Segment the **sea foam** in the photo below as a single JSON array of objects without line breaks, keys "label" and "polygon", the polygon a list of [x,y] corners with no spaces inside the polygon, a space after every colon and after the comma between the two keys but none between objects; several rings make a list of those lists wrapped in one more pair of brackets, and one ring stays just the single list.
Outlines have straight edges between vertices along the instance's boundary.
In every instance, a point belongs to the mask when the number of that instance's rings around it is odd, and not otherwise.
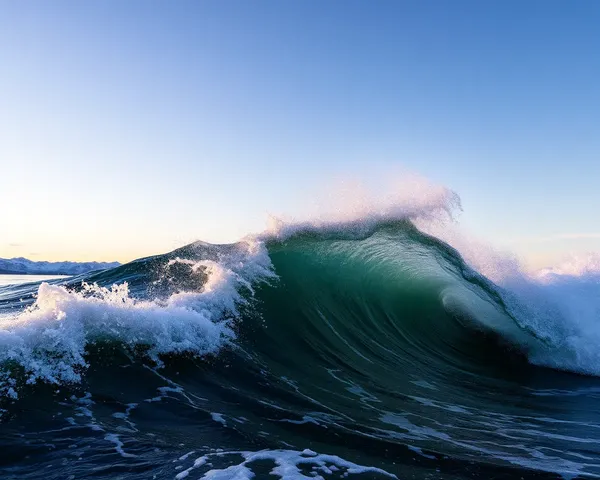
[{"label": "sea foam", "polygon": [[[284,480],[300,480],[308,478],[324,479],[323,475],[335,475],[339,478],[345,478],[352,474],[360,474],[367,475],[371,478],[397,478],[397,476],[377,467],[359,465],[335,455],[320,454],[308,449],[302,451],[290,450],[263,450],[254,452],[246,451],[238,451],[209,453],[196,459],[193,465],[175,476],[175,480],[184,480],[193,470],[210,465],[213,461],[229,457],[244,459],[240,462],[223,468],[210,468],[203,474],[202,479],[223,480],[233,479],[242,480],[249,480],[256,477],[251,466],[256,462],[265,461],[274,463],[275,465],[270,472],[271,476]],[[304,474],[303,469],[312,472],[309,474]]]}]

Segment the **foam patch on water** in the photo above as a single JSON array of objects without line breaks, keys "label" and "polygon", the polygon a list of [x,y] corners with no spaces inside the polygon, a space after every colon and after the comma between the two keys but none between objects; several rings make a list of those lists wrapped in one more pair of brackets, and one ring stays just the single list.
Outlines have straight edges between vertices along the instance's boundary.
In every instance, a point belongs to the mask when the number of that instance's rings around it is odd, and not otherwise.
[{"label": "foam patch on water", "polygon": [[[395,475],[377,467],[363,466],[350,462],[334,455],[319,454],[311,450],[306,449],[302,451],[288,450],[264,450],[256,452],[241,451],[219,452],[205,455],[196,459],[193,465],[187,469],[182,471],[175,476],[175,480],[184,480],[193,470],[210,465],[217,459],[229,457],[242,457],[242,462],[223,468],[216,468],[205,471],[201,479],[220,480],[249,480],[256,477],[252,469],[252,463],[259,461],[272,461],[275,465],[270,474],[282,480],[300,480],[308,478],[324,480],[322,474],[331,475],[335,473],[338,478],[345,478],[353,474],[376,474],[376,478],[397,478]],[[311,474],[306,474],[307,469]]]},{"label": "foam patch on water", "polygon": [[4,396],[17,397],[12,365],[23,371],[28,384],[43,381],[56,384],[79,382],[86,367],[86,350],[89,344],[101,341],[115,342],[132,350],[142,346],[147,356],[157,364],[161,364],[161,356],[166,354],[191,353],[199,356],[216,353],[235,338],[233,323],[238,314],[238,307],[247,302],[244,292],[252,293],[252,283],[271,277],[270,261],[261,244],[248,242],[243,258],[238,255],[218,261],[204,260],[195,263],[194,268],[201,269],[207,278],[200,292],[178,292],[163,300],[144,301],[131,297],[127,282],[107,288],[96,285],[83,284],[81,291],[74,291],[61,286],[42,283],[39,287],[35,303],[20,314],[2,318],[0,322],[0,362],[4,369],[0,374],[0,391]]}]

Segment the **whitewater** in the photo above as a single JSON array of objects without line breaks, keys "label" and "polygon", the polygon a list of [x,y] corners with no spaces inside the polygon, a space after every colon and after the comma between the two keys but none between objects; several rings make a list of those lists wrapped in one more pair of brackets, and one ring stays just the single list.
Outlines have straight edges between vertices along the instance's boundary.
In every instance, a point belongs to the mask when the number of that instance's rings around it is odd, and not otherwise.
[{"label": "whitewater", "polygon": [[600,264],[594,255],[536,272],[525,271],[514,258],[466,237],[454,219],[461,202],[452,190],[412,180],[388,195],[371,198],[355,189],[331,207],[300,218],[272,218],[267,229],[233,244],[215,245],[197,241],[171,252],[90,273],[33,284],[0,286],[0,473],[3,478],[286,478],[567,478],[600,476]]}]

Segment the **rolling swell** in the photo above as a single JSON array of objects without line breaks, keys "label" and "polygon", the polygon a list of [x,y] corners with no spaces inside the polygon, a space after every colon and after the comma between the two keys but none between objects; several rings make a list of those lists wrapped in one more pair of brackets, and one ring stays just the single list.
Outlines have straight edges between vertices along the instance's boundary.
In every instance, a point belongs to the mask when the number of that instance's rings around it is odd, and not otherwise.
[{"label": "rolling swell", "polygon": [[[300,231],[287,238],[220,246],[196,243],[162,256],[153,257],[56,285],[21,287],[18,298],[30,305],[37,290],[35,308],[5,320],[2,341],[14,351],[5,361],[4,437],[0,462],[6,477],[17,462],[23,467],[18,474],[35,479],[40,467],[69,459],[57,476],[70,469],[76,477],[94,474],[107,477],[146,478],[150,471],[159,478],[199,478],[210,470],[267,476],[273,465],[301,471],[305,463],[329,479],[338,471],[374,478],[440,475],[448,477],[496,477],[535,476],[542,472],[599,475],[596,397],[600,394],[597,379],[574,376],[535,367],[526,361],[532,352],[547,347],[515,315],[502,290],[467,267],[456,251],[442,242],[419,232],[407,221],[381,223],[365,231]],[[17,305],[17,297],[5,290],[0,295],[5,313]],[[79,454],[72,458],[66,453],[75,448]]]}]

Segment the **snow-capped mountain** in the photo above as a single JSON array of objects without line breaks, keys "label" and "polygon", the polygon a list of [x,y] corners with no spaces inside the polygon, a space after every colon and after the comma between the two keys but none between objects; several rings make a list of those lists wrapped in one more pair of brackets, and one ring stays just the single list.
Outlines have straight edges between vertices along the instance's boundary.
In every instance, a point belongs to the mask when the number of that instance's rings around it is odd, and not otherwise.
[{"label": "snow-capped mountain", "polygon": [[117,262],[58,262],[34,261],[20,257],[18,258],[6,259],[0,258],[0,274],[44,274],[67,275],[77,275],[91,271],[117,267],[121,264]]}]

